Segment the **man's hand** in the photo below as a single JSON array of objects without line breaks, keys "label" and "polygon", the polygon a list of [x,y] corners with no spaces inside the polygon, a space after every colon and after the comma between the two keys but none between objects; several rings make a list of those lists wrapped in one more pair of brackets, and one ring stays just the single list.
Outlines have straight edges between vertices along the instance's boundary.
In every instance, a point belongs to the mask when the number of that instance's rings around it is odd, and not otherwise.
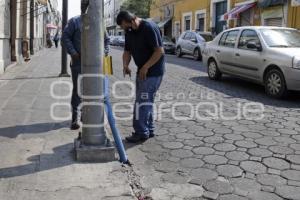
[{"label": "man's hand", "polygon": [[77,53],[71,55],[72,59],[73,62],[79,60],[80,60],[80,55]]},{"label": "man's hand", "polygon": [[124,76],[129,75],[131,78],[131,70],[128,66],[124,66],[123,69],[123,76],[126,77]]},{"label": "man's hand", "polygon": [[142,67],[139,72],[139,79],[142,80],[146,80],[148,71],[148,68],[146,67]]}]

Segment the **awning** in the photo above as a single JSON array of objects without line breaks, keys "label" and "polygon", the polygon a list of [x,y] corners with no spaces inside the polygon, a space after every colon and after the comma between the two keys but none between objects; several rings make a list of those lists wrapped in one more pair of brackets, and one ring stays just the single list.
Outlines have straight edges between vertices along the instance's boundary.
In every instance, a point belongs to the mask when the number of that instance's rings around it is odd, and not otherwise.
[{"label": "awning", "polygon": [[49,29],[57,29],[57,26],[56,26],[52,24],[48,24],[45,26]]},{"label": "awning", "polygon": [[169,18],[163,21],[158,23],[159,28],[163,28],[172,18]]},{"label": "awning", "polygon": [[286,0],[258,0],[258,3],[257,4],[259,8],[264,8],[272,6],[281,5],[283,5],[285,1]]},{"label": "awning", "polygon": [[255,3],[248,3],[250,4],[246,4],[234,7],[234,8],[227,13],[226,13],[221,17],[221,21],[223,19],[225,20],[238,19],[240,14],[240,13],[244,12],[249,9],[255,6],[257,4]]}]

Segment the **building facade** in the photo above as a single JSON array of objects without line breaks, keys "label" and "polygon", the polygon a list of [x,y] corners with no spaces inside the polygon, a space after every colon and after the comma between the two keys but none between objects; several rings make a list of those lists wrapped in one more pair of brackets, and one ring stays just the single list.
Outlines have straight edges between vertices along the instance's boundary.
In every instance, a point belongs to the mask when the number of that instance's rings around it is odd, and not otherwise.
[{"label": "building facade", "polygon": [[23,1],[15,0],[0,0],[0,74],[4,72],[7,67],[11,64],[30,60],[30,56],[41,49],[45,46],[46,24],[46,17],[56,11],[54,6],[56,1],[56,10],[57,8],[57,0],[21,0]]},{"label": "building facade", "polygon": [[116,18],[119,12],[124,1],[125,0],[105,0],[104,3],[104,14],[105,26],[109,35],[122,35],[123,31],[117,26],[116,22]]},{"label": "building facade", "polygon": [[163,34],[176,39],[180,36],[181,33],[187,30],[194,30],[204,32],[210,32],[214,34],[218,34],[225,29],[240,26],[257,26],[261,25],[268,26],[277,26],[290,27],[300,29],[300,0],[203,0],[199,1],[191,0],[154,0],[150,13],[151,19],[155,21],[160,27]]}]

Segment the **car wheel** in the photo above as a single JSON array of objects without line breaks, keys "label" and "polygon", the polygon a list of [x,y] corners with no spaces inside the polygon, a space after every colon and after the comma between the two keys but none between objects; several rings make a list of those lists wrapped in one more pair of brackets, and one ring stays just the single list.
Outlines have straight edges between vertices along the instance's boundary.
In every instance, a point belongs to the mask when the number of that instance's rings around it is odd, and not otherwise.
[{"label": "car wheel", "polygon": [[194,50],[194,55],[193,53],[194,60],[201,60],[202,56],[200,51],[201,50],[197,48],[197,49]]},{"label": "car wheel", "polygon": [[276,69],[272,69],[266,74],[265,81],[265,90],[268,95],[274,98],[283,98],[285,95],[286,97],[287,91],[286,84],[284,76],[280,70]]},{"label": "car wheel", "polygon": [[220,79],[222,75],[222,74],[219,69],[216,62],[214,60],[210,60],[208,64],[208,75],[211,80],[220,80]]},{"label": "car wheel", "polygon": [[181,47],[177,47],[176,52],[177,57],[182,57],[182,51]]}]

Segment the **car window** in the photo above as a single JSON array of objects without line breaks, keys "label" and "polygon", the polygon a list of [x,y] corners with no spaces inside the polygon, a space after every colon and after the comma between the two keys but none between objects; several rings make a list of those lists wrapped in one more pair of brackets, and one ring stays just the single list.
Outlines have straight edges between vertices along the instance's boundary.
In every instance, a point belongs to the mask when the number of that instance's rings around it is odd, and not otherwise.
[{"label": "car window", "polygon": [[[239,41],[238,48],[243,49],[251,50],[246,47],[249,42],[254,42],[258,45],[260,45],[260,41],[258,36],[256,32],[253,30],[244,30],[241,35]],[[250,49],[252,50],[254,49]]]},{"label": "car window", "polygon": [[213,40],[213,36],[211,35],[204,34],[200,34],[201,37],[204,38],[205,41],[208,42]]},{"label": "car window", "polygon": [[225,46],[225,41],[228,34],[228,32],[227,32],[223,33],[223,34],[219,42],[220,47],[221,46]]},{"label": "car window", "polygon": [[192,39],[196,39],[196,35],[193,33],[191,33],[191,35],[189,39],[191,40]]},{"label": "car window", "polygon": [[187,32],[183,39],[188,40],[190,40],[192,36],[192,33],[188,32],[188,34]]},{"label": "car window", "polygon": [[236,43],[239,31],[237,30],[233,31],[229,31],[225,41],[225,45],[224,46],[232,48],[234,48],[235,44]]}]

